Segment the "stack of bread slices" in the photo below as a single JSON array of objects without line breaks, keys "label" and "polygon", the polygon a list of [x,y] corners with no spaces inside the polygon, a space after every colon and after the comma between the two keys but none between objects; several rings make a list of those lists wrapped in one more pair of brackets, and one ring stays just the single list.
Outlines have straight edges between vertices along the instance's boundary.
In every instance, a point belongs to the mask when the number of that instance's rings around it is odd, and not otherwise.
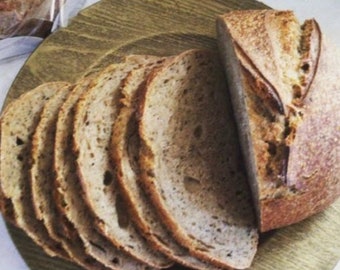
[{"label": "stack of bread slices", "polygon": [[[321,106],[322,102],[314,89],[323,82],[322,62],[329,61],[326,54],[320,61],[319,45],[303,46],[303,53],[282,49],[295,38],[295,44],[309,44],[318,34],[310,23],[300,31],[283,21],[296,22],[291,12],[262,11],[230,12],[217,20],[221,53],[200,49],[192,49],[170,57],[159,57],[147,55],[132,55],[72,84],[65,82],[49,82],[27,92],[8,105],[1,116],[0,175],[1,211],[8,220],[26,232],[47,254],[75,262],[85,269],[159,269],[180,265],[193,269],[244,269],[250,266],[255,255],[258,242],[258,231],[264,231],[297,222],[296,213],[288,214],[292,201],[303,204],[316,193],[314,183],[326,166],[332,166],[320,189],[334,187],[334,192],[317,196],[308,205],[310,210],[303,218],[323,209],[339,196],[339,161],[336,155],[339,151],[339,132],[333,129],[339,122],[339,113],[329,124],[324,134],[332,133],[332,142],[320,142],[326,148],[332,144],[333,149],[326,163],[319,162],[315,173],[306,182],[301,168],[289,161],[298,157],[300,140],[312,150],[316,141],[309,143],[303,140],[303,115],[311,122],[317,117],[311,103]],[[247,23],[256,30],[269,21],[276,32],[262,34],[271,42],[277,38],[283,45],[271,50],[275,57],[279,53],[288,62],[298,54],[311,55],[308,71],[301,80],[300,59],[287,73],[298,72],[292,88],[287,90],[292,80],[283,80],[278,87],[258,64],[267,59],[251,62],[255,50],[247,49],[256,44],[256,40],[242,43],[249,35],[244,30]],[[263,134],[266,127],[256,128],[260,120],[264,123],[270,122],[276,133],[271,129],[267,139]],[[275,217],[274,204],[288,211],[281,220]],[[339,108],[340,99],[335,99],[324,111]],[[290,27],[293,34],[285,39],[280,35]],[[276,77],[282,77],[282,66],[278,65]],[[336,90],[327,88],[322,95],[330,95]],[[288,159],[288,165],[282,167],[280,162]],[[291,101],[286,91],[294,91]],[[312,65],[317,57],[319,68]],[[313,100],[307,100],[308,95],[313,95]],[[242,16],[247,20],[238,20]]]}]

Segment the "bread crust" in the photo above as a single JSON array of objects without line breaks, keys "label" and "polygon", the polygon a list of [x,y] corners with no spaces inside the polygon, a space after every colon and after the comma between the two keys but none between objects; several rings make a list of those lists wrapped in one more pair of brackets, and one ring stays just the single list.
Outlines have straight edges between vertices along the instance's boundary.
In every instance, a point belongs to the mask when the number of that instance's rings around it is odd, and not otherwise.
[{"label": "bread crust", "polygon": [[[258,206],[258,218],[261,231],[266,231],[298,222],[326,208],[340,196],[340,135],[339,130],[340,114],[335,112],[340,110],[339,83],[340,73],[338,67],[340,61],[336,48],[330,48],[322,36],[321,30],[315,20],[307,20],[301,27],[300,31],[296,31],[296,19],[291,11],[282,12],[269,10],[260,11],[238,11],[219,16],[217,23],[221,54],[227,63],[225,45],[227,38],[233,44],[239,72],[243,95],[247,98],[252,96],[257,99],[257,106],[262,107],[262,112],[250,109],[249,99],[244,111],[248,111],[249,122],[242,127],[249,127],[252,141],[247,144],[254,148],[256,176],[249,177],[252,185],[258,185],[258,190],[254,190],[255,202]],[[276,151],[280,146],[283,150],[280,157],[281,163],[276,163],[282,173],[270,176],[265,169],[273,158],[268,142],[264,138],[272,133],[275,140]],[[284,110],[275,109],[264,97],[273,90],[262,85],[269,81],[275,87]],[[280,130],[274,134],[275,130],[262,128],[262,140],[252,125],[262,125],[257,119],[265,120],[270,118]],[[294,66],[291,77],[299,80],[288,80],[277,66],[285,67],[282,59],[289,59],[292,55]],[[287,39],[278,38],[290,34],[294,44],[300,44],[292,54]],[[278,50],[269,44],[274,44],[288,50]],[[275,27],[278,21],[285,22],[280,28]],[[265,65],[265,62],[274,64],[272,69]],[[265,158],[258,153],[262,152],[269,157]],[[282,52],[275,56],[275,51]],[[273,31],[280,32],[273,35]],[[235,91],[234,95],[241,95]],[[261,95],[261,90],[266,93]],[[229,80],[233,80],[230,75]]]},{"label": "bread crust", "polygon": [[77,171],[81,186],[82,193],[84,201],[87,205],[89,210],[94,217],[95,227],[103,236],[119,249],[125,252],[137,260],[152,267],[159,268],[163,268],[168,266],[173,263],[163,254],[152,248],[138,232],[136,227],[130,220],[129,214],[126,210],[126,203],[120,193],[119,187],[115,175],[115,166],[111,162],[110,157],[109,148],[113,125],[119,111],[120,89],[123,79],[128,75],[130,71],[149,63],[152,56],[139,55],[139,56],[130,57],[121,63],[113,64],[105,69],[92,81],[92,85],[80,98],[75,107],[75,115],[73,127],[74,131],[73,136],[73,149],[76,157]]},{"label": "bread crust", "polygon": [[[224,223],[222,227],[225,231],[225,235],[216,236],[220,233],[219,224],[220,220],[228,220],[233,219],[228,203],[233,204],[235,198],[228,197],[224,192],[221,198],[219,191],[228,190],[228,196],[233,193],[232,181],[238,179],[238,184],[247,195],[247,187],[242,185],[242,171],[238,171],[239,175],[227,176],[228,172],[223,170],[225,182],[219,182],[220,177],[211,172],[216,172],[219,164],[224,163],[225,157],[222,153],[217,164],[213,162],[212,153],[217,149],[210,136],[214,136],[218,142],[223,137],[219,150],[227,146],[238,146],[225,139],[236,138],[228,132],[233,132],[233,122],[229,122],[228,110],[219,101],[228,99],[223,90],[223,76],[218,69],[219,64],[212,52],[201,50],[190,50],[182,53],[149,77],[145,88],[141,95],[139,110],[139,131],[142,143],[140,155],[141,169],[141,179],[146,191],[157,208],[162,220],[180,244],[186,247],[192,255],[209,262],[217,267],[225,268],[234,267],[242,269],[249,266],[256,248],[256,230],[252,230],[251,219],[252,208],[241,207],[248,210],[247,218],[239,216],[230,224]],[[228,228],[233,228],[233,239],[241,235],[244,227],[248,228],[248,234],[239,242],[235,240],[232,245],[233,252],[225,252],[229,245],[219,246],[220,241],[227,243]],[[226,151],[230,153],[231,171],[236,165],[233,160],[237,155],[237,147]],[[184,123],[190,123],[201,124],[202,130],[186,127]],[[208,228],[206,234],[200,231],[201,223],[210,224],[211,232]],[[220,116],[221,110],[226,113],[229,125],[228,129]],[[229,217],[224,213],[219,216],[219,206],[229,210]],[[219,131],[215,133],[212,127],[214,121],[219,122]],[[204,107],[207,111],[202,115],[200,100],[207,102]],[[238,256],[238,248],[245,248],[242,260]],[[217,104],[214,110],[210,104],[212,95]],[[205,145],[201,145],[198,138],[209,137],[209,141],[204,140]],[[198,100],[188,100],[193,94]],[[225,137],[217,135],[223,129]],[[206,96],[209,92],[211,96],[200,99],[200,95]],[[168,127],[172,127],[168,134],[166,131]],[[207,214],[203,222],[201,216]],[[173,125],[178,122],[177,130]],[[195,108],[191,114],[189,108]],[[215,112],[209,114],[209,108]],[[223,197],[223,202],[216,202]],[[209,239],[210,233],[215,236]],[[206,164],[211,164],[208,170]],[[237,247],[236,243],[243,245]],[[205,208],[209,207],[211,212]],[[224,256],[220,255],[225,251]]]},{"label": "bread crust", "polygon": [[67,244],[79,249],[83,252],[78,254],[78,259],[81,259],[80,263],[90,269],[145,269],[146,265],[136,261],[131,257],[117,249],[106,239],[95,230],[92,227],[94,223],[93,217],[82,199],[79,181],[76,171],[75,157],[70,146],[72,143],[72,135],[73,131],[72,126],[74,118],[74,106],[79,98],[91,85],[91,78],[84,78],[77,82],[75,87],[59,110],[54,147],[54,169],[56,173],[56,178],[54,184],[54,197],[60,216],[60,229],[58,233],[62,235],[62,238]]},{"label": "bread crust", "polygon": [[31,193],[28,176],[30,164],[31,137],[39,120],[39,115],[45,102],[57,91],[69,83],[63,82],[52,82],[43,84],[19,97],[19,98],[7,106],[1,117],[1,179],[0,183],[3,202],[2,210],[6,217],[15,225],[25,231],[32,240],[45,250],[45,252],[51,256],[57,256],[66,259],[70,259],[59,243],[51,239],[43,225],[40,221],[35,218]]}]

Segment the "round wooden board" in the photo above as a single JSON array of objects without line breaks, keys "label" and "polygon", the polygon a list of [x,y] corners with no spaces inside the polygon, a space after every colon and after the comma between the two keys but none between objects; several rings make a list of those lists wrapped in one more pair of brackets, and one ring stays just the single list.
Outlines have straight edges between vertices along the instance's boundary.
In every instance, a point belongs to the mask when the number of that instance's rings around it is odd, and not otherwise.
[{"label": "round wooden board", "polygon": [[[123,55],[136,54],[172,55],[191,48],[209,48],[217,51],[215,36],[215,16],[233,9],[258,9],[267,8],[263,4],[250,0],[206,0],[202,1],[188,0],[179,1],[169,0],[164,1],[148,0],[106,0],[94,5],[80,13],[67,28],[61,29],[46,39],[32,55],[19,73],[9,92],[6,103],[16,98],[21,94],[44,82],[62,80],[73,82],[85,75],[119,59]],[[256,270],[306,269],[311,270],[331,270],[340,258],[340,199],[324,212],[298,224],[262,235],[258,251],[251,269]],[[31,269],[36,270],[62,269],[75,270],[80,268],[71,263],[57,259],[49,258],[20,230],[8,225],[10,233],[21,254]]]}]

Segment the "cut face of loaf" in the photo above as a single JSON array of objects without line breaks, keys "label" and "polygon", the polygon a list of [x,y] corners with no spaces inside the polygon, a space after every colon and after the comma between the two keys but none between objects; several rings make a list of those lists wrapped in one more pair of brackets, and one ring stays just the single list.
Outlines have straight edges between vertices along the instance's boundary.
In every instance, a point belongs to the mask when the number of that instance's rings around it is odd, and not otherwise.
[{"label": "cut face of loaf", "polygon": [[225,67],[244,156],[257,210],[260,229],[266,231],[298,222],[323,209],[335,200],[340,194],[340,135],[338,127],[340,119],[339,77],[339,56],[335,49],[328,46],[323,38],[317,22],[308,19],[301,27],[292,12],[286,11],[258,10],[259,11],[236,11],[220,16],[217,21],[218,42]]},{"label": "cut face of loaf", "polygon": [[92,86],[81,97],[77,103],[73,129],[74,133],[73,140],[78,172],[84,199],[93,215],[96,228],[110,241],[118,248],[126,252],[136,259],[153,267],[161,268],[169,266],[172,262],[162,254],[151,247],[139,233],[133,223],[129,222],[130,218],[129,215],[125,209],[126,207],[118,188],[117,181],[114,174],[114,167],[111,162],[110,157],[109,148],[113,125],[116,119],[119,109],[120,89],[122,81],[131,71],[151,62],[154,62],[155,57],[141,56],[129,57],[124,63],[111,65],[95,78],[92,82]]},{"label": "cut face of loaf", "polygon": [[[78,82],[76,87],[71,93],[63,104],[58,114],[56,133],[54,148],[54,168],[56,173],[55,190],[55,200],[59,211],[62,217],[60,221],[62,229],[60,233],[63,235],[63,240],[69,243],[83,247],[85,254],[93,259],[87,262],[97,261],[110,269],[117,269],[140,270],[148,268],[145,264],[141,263],[119,250],[93,228],[95,221],[83,199],[81,193],[81,188],[76,171],[76,166],[75,157],[72,150],[72,140],[74,113],[74,107],[80,96],[91,86],[91,79],[87,78]],[[95,268],[92,264],[90,269]],[[75,243],[75,237],[78,242]]]},{"label": "cut face of loaf", "polygon": [[18,227],[25,231],[29,236],[51,256],[59,256],[64,258],[68,258],[67,254],[61,247],[60,242],[52,240],[42,222],[36,218],[32,201],[31,189],[29,183],[29,169],[31,165],[31,139],[39,121],[39,117],[45,103],[59,90],[68,85],[68,83],[62,82],[56,82],[43,84],[23,95],[8,105],[2,115],[0,125],[1,123],[0,170],[1,188],[4,200],[4,207],[13,209],[5,209],[4,214],[9,211],[12,215],[12,219]]},{"label": "cut face of loaf", "polygon": [[149,77],[145,89],[141,94],[139,113],[139,130],[141,141],[140,163],[141,161],[141,179],[163,222],[181,245],[185,246],[190,253],[219,267],[227,268],[232,267],[239,269],[249,267],[254,256],[257,246],[257,234],[250,193],[243,170],[238,141],[225,81],[221,66],[216,55],[206,50],[193,50],[184,52],[167,63]]}]

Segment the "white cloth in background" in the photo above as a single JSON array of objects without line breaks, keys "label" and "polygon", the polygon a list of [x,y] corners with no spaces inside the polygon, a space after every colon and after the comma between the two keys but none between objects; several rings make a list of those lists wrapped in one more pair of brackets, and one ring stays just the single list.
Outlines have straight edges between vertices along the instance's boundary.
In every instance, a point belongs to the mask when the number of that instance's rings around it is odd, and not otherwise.
[{"label": "white cloth in background", "polygon": [[[40,43],[42,40],[42,38],[34,37],[18,37],[8,38],[0,41],[0,108],[2,108],[3,103],[10,87],[18,72],[27,59],[30,55]],[[65,2],[65,3],[59,14],[56,18],[52,27],[52,31],[54,31],[60,27],[64,27],[68,25],[69,19],[76,15],[80,10],[89,6],[99,1],[97,0],[69,0]]]}]

